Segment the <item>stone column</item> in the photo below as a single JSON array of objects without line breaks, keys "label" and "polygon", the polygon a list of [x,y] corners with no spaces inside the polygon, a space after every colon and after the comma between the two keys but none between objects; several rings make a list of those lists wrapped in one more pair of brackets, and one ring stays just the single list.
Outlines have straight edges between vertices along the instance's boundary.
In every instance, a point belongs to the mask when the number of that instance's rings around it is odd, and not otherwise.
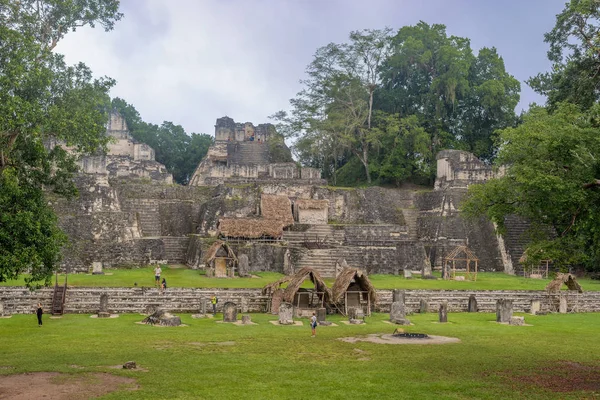
[{"label": "stone column", "polygon": [[512,300],[504,299],[498,299],[496,307],[496,322],[505,323],[509,323],[513,313],[513,307]]},{"label": "stone column", "polygon": [[236,322],[237,320],[237,306],[235,303],[231,302],[226,302],[223,306],[223,322]]},{"label": "stone column", "polygon": [[447,317],[448,311],[448,305],[447,301],[442,301],[444,302],[440,303],[439,312],[439,322],[442,323],[447,323],[448,321]]},{"label": "stone column", "polygon": [[245,277],[249,276],[249,269],[250,271],[249,264],[249,260],[247,255],[245,254],[241,254],[238,259],[238,273],[240,277]]},{"label": "stone column", "polygon": [[427,300],[423,299],[420,299],[420,301],[419,312],[422,314],[427,313],[429,312],[429,308]]},{"label": "stone column", "polygon": [[405,296],[405,292],[401,290],[393,290],[393,302],[391,306],[390,317],[390,321],[393,323],[403,325],[410,325],[410,321],[406,317]]},{"label": "stone column", "polygon": [[326,321],[326,309],[324,308],[319,308],[316,313],[317,321],[318,323]]},{"label": "stone column", "polygon": [[533,300],[531,301],[530,314],[532,315],[536,315],[541,309],[541,302],[538,300]]},{"label": "stone column", "polygon": [[247,297],[242,297],[241,300],[241,312],[243,313],[247,313],[248,311],[248,301]]},{"label": "stone column", "polygon": [[293,317],[293,305],[290,303],[286,302],[282,302],[279,306],[279,311],[278,309],[279,317],[279,323],[283,325],[289,325],[294,324]]},{"label": "stone column", "polygon": [[208,299],[204,298],[203,297],[200,301],[200,314],[205,315],[206,313]]},{"label": "stone column", "polygon": [[98,314],[98,318],[105,318],[110,317],[110,313],[108,311],[108,301],[109,297],[107,293],[103,293],[100,297],[100,302]]},{"label": "stone column", "polygon": [[567,302],[567,298],[561,295],[559,299],[559,313],[564,314],[568,313],[567,312],[568,307]]},{"label": "stone column", "polygon": [[478,308],[477,301],[475,295],[473,295],[473,294],[469,296],[468,307],[468,312],[478,312]]}]

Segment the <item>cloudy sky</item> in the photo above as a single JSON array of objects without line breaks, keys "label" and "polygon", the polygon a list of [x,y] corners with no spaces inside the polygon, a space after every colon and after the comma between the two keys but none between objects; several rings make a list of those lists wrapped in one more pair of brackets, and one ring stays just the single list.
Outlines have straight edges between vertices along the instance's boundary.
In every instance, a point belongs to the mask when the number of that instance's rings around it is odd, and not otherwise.
[{"label": "cloudy sky", "polygon": [[256,123],[269,122],[267,117],[277,111],[288,107],[289,101],[301,88],[299,82],[316,49],[331,42],[340,43],[346,41],[349,31],[390,27],[395,30],[420,21],[445,24],[449,34],[470,38],[475,52],[482,47],[496,47],[505,61],[507,70],[523,83],[518,112],[532,102],[544,102],[524,82],[528,77],[549,69],[543,35],[553,27],[556,14],[562,10],[566,0],[135,0],[121,0],[124,16],[112,32],[106,33],[101,28],[80,30],[67,36],[56,49],[66,55],[68,63],[83,61],[99,76],[107,75],[118,81],[111,94],[123,98],[134,105],[144,120],[155,123],[167,120],[181,125],[189,132],[214,134],[215,118],[227,115],[239,122],[250,121]]}]

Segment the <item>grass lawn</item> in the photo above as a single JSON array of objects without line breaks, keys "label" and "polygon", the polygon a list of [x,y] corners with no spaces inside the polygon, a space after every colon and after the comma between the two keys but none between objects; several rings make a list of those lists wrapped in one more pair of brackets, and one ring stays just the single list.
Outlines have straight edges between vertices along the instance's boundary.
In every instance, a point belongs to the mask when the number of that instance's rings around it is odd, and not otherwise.
[{"label": "grass lawn", "polygon": [[[579,399],[600,397],[600,348],[598,344],[600,314],[555,314],[543,316],[526,316],[526,322],[534,326],[516,327],[494,324],[494,314],[449,314],[450,324],[437,324],[437,314],[414,315],[409,317],[414,324],[407,331],[455,337],[462,343],[441,345],[395,345],[360,342],[346,343],[335,339],[342,337],[393,332],[394,326],[382,322],[388,315],[376,314],[363,326],[319,327],[317,337],[312,339],[307,322],[302,326],[273,326],[267,321],[277,319],[273,315],[253,314],[254,326],[237,326],[219,323],[211,319],[194,319],[182,313],[182,320],[188,327],[165,328],[134,324],[144,317],[136,314],[123,315],[115,319],[93,319],[86,315],[66,315],[60,319],[45,319],[43,328],[38,328],[34,315],[16,315],[8,319],[0,319],[0,376],[39,371],[55,371],[77,376],[91,372],[103,372],[135,378],[140,389],[134,391],[117,391],[102,398],[109,399],[355,399]],[[148,371],[132,371],[108,368],[131,360]],[[587,391],[556,392],[581,383],[595,386]]]},{"label": "grass lawn", "polygon": [[[401,276],[376,274],[368,276],[377,289],[398,289],[473,290],[543,290],[550,280],[532,279],[507,275],[503,273],[484,273],[478,273],[477,281],[462,281],[424,280],[417,277],[408,280]],[[261,288],[267,284],[281,278],[282,274],[270,272],[257,272],[254,278],[237,278],[233,279],[217,278],[208,278],[200,271],[178,266],[162,266],[163,272],[162,276],[166,278],[169,287],[193,287],[202,288],[206,287],[229,288]],[[96,287],[133,287],[135,282],[140,286],[154,286],[153,268],[146,268],[105,270],[106,275],[77,274],[68,274],[68,284],[73,286]],[[578,279],[585,291],[600,291],[600,280]],[[21,279],[1,283],[0,286],[24,286],[24,281],[22,276]],[[326,282],[331,287],[335,279],[327,278]],[[59,283],[64,283],[64,275],[59,275]]]}]

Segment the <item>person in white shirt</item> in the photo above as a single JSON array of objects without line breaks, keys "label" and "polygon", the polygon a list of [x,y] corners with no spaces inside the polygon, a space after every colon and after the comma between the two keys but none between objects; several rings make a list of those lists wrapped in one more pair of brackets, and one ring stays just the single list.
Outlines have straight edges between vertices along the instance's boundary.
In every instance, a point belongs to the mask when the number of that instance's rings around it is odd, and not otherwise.
[{"label": "person in white shirt", "polygon": [[161,266],[157,266],[154,270],[155,276],[155,284],[160,287],[160,280],[162,271],[160,267]]},{"label": "person in white shirt", "polygon": [[317,318],[314,312],[311,318],[311,321],[312,337],[315,337],[316,335]]}]

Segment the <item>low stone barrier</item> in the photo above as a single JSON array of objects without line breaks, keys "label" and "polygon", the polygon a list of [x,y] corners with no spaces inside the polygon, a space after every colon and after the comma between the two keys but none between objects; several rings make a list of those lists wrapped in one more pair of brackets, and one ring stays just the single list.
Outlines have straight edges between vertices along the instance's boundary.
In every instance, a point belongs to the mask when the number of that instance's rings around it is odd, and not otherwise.
[{"label": "low stone barrier", "polygon": [[[150,307],[161,307],[173,312],[198,313],[202,308],[202,303],[206,302],[206,310],[211,311],[210,298],[215,294],[219,300],[217,312],[221,312],[222,306],[227,302],[234,302],[241,313],[252,312],[263,312],[267,309],[268,297],[263,296],[260,289],[173,288],[169,288],[163,293],[155,288],[106,288],[74,287],[67,290],[65,306],[65,313],[79,313],[92,314],[98,312],[100,305],[100,296],[106,292],[108,296],[108,312],[113,313],[144,313]],[[449,312],[468,312],[469,296],[475,296],[479,312],[496,312],[496,302],[501,299],[512,299],[514,312],[530,312],[532,301],[539,301],[541,312],[559,311],[560,295],[567,299],[567,312],[600,312],[600,292],[571,293],[564,291],[559,295],[550,295],[544,291],[499,291],[453,290],[404,290],[406,312],[418,312],[426,304],[428,310],[438,312],[441,302],[447,302]],[[24,287],[0,287],[0,300],[6,314],[23,314],[34,313],[38,301],[48,313],[51,307],[53,288],[47,288],[31,291]],[[375,311],[389,313],[392,302],[392,290],[378,290]]]}]

